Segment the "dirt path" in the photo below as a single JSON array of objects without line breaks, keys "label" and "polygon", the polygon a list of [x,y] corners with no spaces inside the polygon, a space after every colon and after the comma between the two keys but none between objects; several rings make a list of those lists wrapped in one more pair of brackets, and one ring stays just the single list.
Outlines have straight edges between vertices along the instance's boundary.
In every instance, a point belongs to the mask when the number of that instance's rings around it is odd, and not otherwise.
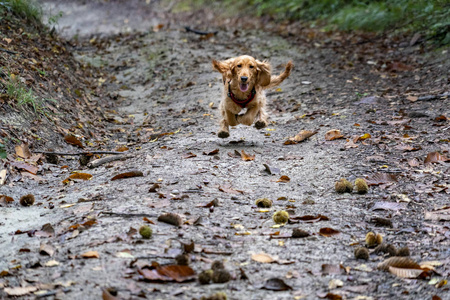
[{"label": "dirt path", "polygon": [[[114,2],[115,9],[105,9],[106,3],[73,6],[71,12],[59,21],[67,37],[77,32],[80,40],[91,37],[92,29],[103,34],[75,49],[77,58],[102,68],[111,100],[111,110],[105,112],[110,121],[104,135],[91,140],[94,145],[128,146],[128,159],[109,163],[93,169],[80,166],[77,159],[64,158],[58,165],[44,164],[41,184],[31,180],[4,187],[2,193],[19,196],[31,192],[40,204],[29,207],[0,207],[6,218],[2,221],[0,243],[1,269],[9,271],[8,286],[31,286],[55,293],[54,299],[99,299],[103,287],[115,287],[122,299],[194,299],[224,290],[230,299],[312,299],[341,296],[345,299],[430,299],[434,294],[448,300],[448,286],[435,286],[449,275],[450,237],[448,211],[426,220],[426,213],[449,205],[449,164],[445,162],[423,165],[428,153],[438,151],[449,158],[449,102],[447,98],[428,100],[411,98],[448,92],[448,71],[442,50],[430,58],[412,55],[411,66],[397,64],[387,55],[385,69],[368,62],[382,55],[376,52],[364,57],[330,47],[305,43],[298,39],[255,30],[220,31],[217,36],[207,39],[185,32],[178,23],[159,27],[161,14],[155,12],[142,19],[132,0],[129,5]],[[277,73],[289,59],[297,66],[279,90],[268,93],[271,125],[263,130],[241,126],[231,130],[231,138],[217,139],[218,107],[222,87],[220,75],[211,70],[210,60],[228,58],[245,53],[269,61]],[[436,272],[423,279],[403,279],[376,269],[385,256],[372,254],[369,261],[355,260],[353,252],[357,246],[363,246],[365,235],[370,231],[381,233],[386,241],[398,247],[408,246],[415,261],[434,261]],[[190,266],[198,273],[209,268],[212,261],[221,260],[233,276],[228,283],[201,285],[196,281],[181,283],[144,282],[137,268],[154,261],[162,265],[174,263],[174,258],[183,251],[180,242],[187,243],[195,242]],[[384,177],[365,195],[336,193],[333,186],[338,179],[364,177],[376,182],[375,173],[393,174],[397,181],[389,182]],[[274,227],[273,212],[284,209],[294,216],[327,216],[329,221],[303,222]],[[297,145],[284,145],[285,141],[301,130],[318,130],[317,134]],[[169,212],[181,215],[184,223],[178,227],[157,221],[158,216]],[[141,239],[135,230],[145,223],[144,214],[152,221],[153,237],[149,240]],[[61,183],[74,170],[94,175],[90,181],[73,180],[67,186]],[[269,278],[279,278],[292,288],[282,291],[267,290]],[[144,176],[111,181],[112,176],[132,170],[141,171]],[[273,207],[266,211],[255,207],[257,198],[273,199]],[[347,139],[325,140],[325,132],[338,128]],[[295,227],[311,233],[307,238],[277,238],[290,235]],[[277,259],[271,263],[260,263],[251,258],[260,252]],[[374,217],[389,218],[394,226],[378,226],[370,220]],[[326,227],[337,230],[341,233],[327,238],[318,231]],[[48,222],[54,230],[47,238],[40,228]],[[244,161],[235,152],[255,155],[254,160]],[[42,244],[49,245],[51,257],[39,253]],[[97,251],[99,258],[81,258],[88,251]],[[37,233],[14,235],[15,230],[27,231],[35,229]],[[90,25],[87,12],[94,16],[103,16]],[[348,142],[367,133],[371,135],[370,139]],[[85,15],[82,24],[76,22],[78,14]],[[140,31],[119,34],[133,27]],[[201,207],[217,199],[214,207]],[[289,176],[289,182],[279,181],[281,176]],[[122,16],[127,19],[125,28],[120,24]],[[54,9],[68,10],[65,4]],[[274,174],[268,174],[266,164]],[[284,289],[276,283],[274,289]],[[156,191],[149,191],[156,183]]]}]

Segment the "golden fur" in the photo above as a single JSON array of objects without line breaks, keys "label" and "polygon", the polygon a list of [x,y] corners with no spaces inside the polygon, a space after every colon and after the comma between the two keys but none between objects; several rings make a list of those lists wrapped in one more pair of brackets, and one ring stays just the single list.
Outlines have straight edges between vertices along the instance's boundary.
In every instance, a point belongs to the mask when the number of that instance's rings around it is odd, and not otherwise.
[{"label": "golden fur", "polygon": [[[289,76],[293,66],[292,61],[288,62],[283,72],[277,76],[271,76],[271,67],[269,63],[265,61],[260,61],[248,55],[244,55],[223,61],[212,60],[213,68],[221,73],[224,85],[224,96],[220,104],[220,109],[222,117],[218,134],[219,138],[225,138],[229,137],[229,126],[234,126],[241,124],[251,126],[255,121],[255,128],[260,129],[268,126],[268,116],[265,110],[266,104],[266,98],[264,90],[270,88],[277,86]],[[236,98],[241,99],[247,99],[251,93],[253,88],[255,88],[256,93],[252,101],[245,106],[247,110],[244,114],[238,115],[243,108],[234,102],[228,95],[229,88]]]}]

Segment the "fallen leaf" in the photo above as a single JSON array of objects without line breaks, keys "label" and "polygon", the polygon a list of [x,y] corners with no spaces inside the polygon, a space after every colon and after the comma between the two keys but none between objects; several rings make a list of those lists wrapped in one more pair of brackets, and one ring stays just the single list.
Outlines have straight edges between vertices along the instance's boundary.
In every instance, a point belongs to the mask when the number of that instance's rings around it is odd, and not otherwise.
[{"label": "fallen leaf", "polygon": [[23,143],[23,144],[15,146],[15,151],[17,156],[22,158],[26,159],[30,158],[32,154],[31,153],[29,149],[27,144]]},{"label": "fallen leaf", "polygon": [[242,150],[241,153],[241,157],[243,161],[253,161],[255,159],[255,155],[251,155],[244,152],[246,151]]},{"label": "fallen leaf", "polygon": [[440,154],[441,153],[436,152],[432,152],[428,154],[424,162],[425,164],[436,163],[441,161],[445,162],[449,160],[450,159],[445,156]]},{"label": "fallen leaf", "polygon": [[122,173],[115,176],[110,180],[112,181],[125,178],[138,177],[142,177],[144,176],[142,172],[140,171],[131,171],[123,173]]},{"label": "fallen leaf", "polygon": [[414,167],[416,167],[420,165],[420,163],[418,159],[416,158],[411,158],[413,159],[409,159],[408,162],[409,166]]},{"label": "fallen leaf", "polygon": [[9,203],[14,202],[14,199],[13,198],[6,195],[0,195],[0,203]]},{"label": "fallen leaf", "polygon": [[10,162],[10,165],[15,167],[16,168],[20,170],[24,170],[34,175],[36,175],[38,171],[38,169],[37,167],[26,163],[13,161],[14,162]]},{"label": "fallen leaf", "polygon": [[331,141],[337,139],[343,138],[343,136],[340,131],[341,130],[333,129],[331,130],[330,130],[325,134],[325,138],[327,141]]},{"label": "fallen leaf", "polygon": [[77,172],[75,173],[70,175],[68,178],[73,179],[87,180],[91,180],[93,176],[91,174],[85,173]]},{"label": "fallen leaf", "polygon": [[408,95],[406,99],[412,102],[414,102],[418,100],[418,97],[416,96]]},{"label": "fallen leaf", "polygon": [[89,259],[92,258],[98,258],[100,257],[98,252],[96,251],[88,251],[86,252],[82,254],[81,253],[81,257]]},{"label": "fallen leaf", "polygon": [[43,225],[42,228],[34,233],[34,236],[41,237],[51,237],[55,235],[55,231],[53,227],[50,223],[47,223]]},{"label": "fallen leaf", "polygon": [[321,228],[319,231],[319,234],[325,237],[329,237],[334,236],[340,234],[340,231],[330,228],[326,227],[325,228]]},{"label": "fallen leaf", "polygon": [[184,159],[192,158],[197,157],[197,155],[191,152],[187,152],[189,153],[185,153],[183,156]]},{"label": "fallen leaf", "polygon": [[433,211],[429,211],[425,212],[425,220],[440,221],[449,221],[450,219],[450,207],[445,207],[445,208]]},{"label": "fallen leaf", "polygon": [[4,288],[4,292],[10,296],[23,296],[28,294],[32,292],[34,292],[38,290],[38,288],[34,286],[27,286],[25,287],[18,287],[8,288]]},{"label": "fallen leaf", "polygon": [[55,252],[55,251],[54,247],[48,244],[43,243],[40,245],[40,249],[39,253],[42,255],[47,255],[51,257]]},{"label": "fallen leaf", "polygon": [[271,278],[267,280],[261,288],[264,289],[276,291],[281,291],[292,290],[292,287],[286,284],[282,279],[276,278]]},{"label": "fallen leaf", "polygon": [[394,202],[389,202],[379,201],[381,202],[377,202],[373,205],[372,210],[395,210],[397,211],[402,209],[406,209],[408,203],[403,203],[405,202],[400,203]]},{"label": "fallen leaf", "polygon": [[112,294],[112,292],[109,292],[111,291],[105,288],[103,288],[102,291],[102,299],[105,300],[119,300],[121,299],[117,297]]},{"label": "fallen leaf", "polygon": [[364,135],[358,137],[357,140],[357,141],[361,141],[371,138],[371,135],[368,133],[367,133],[363,134]]},{"label": "fallen leaf", "polygon": [[284,175],[283,175],[275,182],[281,182],[286,183],[290,181],[290,178],[288,176]]},{"label": "fallen leaf", "polygon": [[[313,216],[315,215],[294,216],[290,216],[290,222],[293,221],[300,221],[306,223],[314,223],[320,221],[329,221],[330,219],[326,216],[318,214],[319,215]],[[295,223],[297,222],[293,222],[291,223]]]},{"label": "fallen leaf", "polygon": [[181,226],[183,223],[181,216],[175,213],[167,213],[160,215],[157,220],[160,222],[162,222],[176,226]]},{"label": "fallen leaf", "polygon": [[425,270],[420,269],[398,268],[398,267],[389,266],[389,269],[388,267],[389,272],[397,276],[397,277],[406,278],[410,278],[410,279],[414,278],[418,278],[424,271]]},{"label": "fallen leaf", "polygon": [[342,287],[344,284],[342,280],[336,279],[331,279],[328,284],[328,287],[331,291],[331,289],[335,289],[339,287]]},{"label": "fallen leaf", "polygon": [[338,275],[343,274],[345,270],[344,270],[343,266],[336,264],[322,264],[321,269],[322,274],[325,275]]},{"label": "fallen leaf", "polygon": [[314,135],[318,133],[318,131],[317,131],[301,130],[297,135],[292,138],[290,138],[284,143],[285,145],[296,144],[305,140]]},{"label": "fallen leaf", "polygon": [[343,298],[342,296],[337,294],[331,293],[318,292],[317,295],[319,298],[333,300],[342,300]]},{"label": "fallen leaf", "polygon": [[277,261],[273,257],[265,253],[260,253],[258,254],[252,254],[251,259],[257,262],[264,263],[271,263]]},{"label": "fallen leaf", "polygon": [[138,269],[139,274],[141,274],[146,280],[151,281],[160,281],[164,282],[171,281],[183,282],[192,280],[196,279],[195,272],[191,267],[183,265],[167,265],[165,266],[159,266],[154,269]]},{"label": "fallen leaf", "polygon": [[369,186],[373,186],[382,184],[389,183],[398,182],[397,177],[395,174],[385,173],[376,173],[366,179],[366,181]]},{"label": "fallen leaf", "polygon": [[73,135],[69,134],[64,136],[65,141],[70,144],[73,145],[77,146],[81,148],[85,148],[84,147],[81,141]]},{"label": "fallen leaf", "polygon": [[244,191],[232,189],[233,188],[222,186],[220,186],[218,187],[219,191],[231,194],[244,194]]},{"label": "fallen leaf", "polygon": [[275,167],[273,167],[267,164],[263,164],[264,168],[265,166],[265,171],[272,175],[278,174],[282,171],[279,168]]},{"label": "fallen leaf", "polygon": [[347,149],[360,147],[358,145],[354,143],[353,139],[347,139],[347,144],[346,142],[345,147]]},{"label": "fallen leaf", "polygon": [[115,151],[120,152],[125,152],[129,150],[129,148],[125,146],[121,146],[115,149],[117,150]]},{"label": "fallen leaf", "polygon": [[214,155],[218,153],[219,153],[219,149],[214,149],[216,150],[208,151],[203,152],[203,155],[207,155],[209,156]]},{"label": "fallen leaf", "polygon": [[385,271],[389,271],[389,267],[403,268],[408,269],[420,269],[420,265],[409,257],[395,257],[397,256],[386,259],[385,261],[384,261],[378,264],[377,269]]},{"label": "fallen leaf", "polygon": [[3,185],[6,181],[7,174],[7,170],[5,169],[1,170],[0,171],[0,185]]}]

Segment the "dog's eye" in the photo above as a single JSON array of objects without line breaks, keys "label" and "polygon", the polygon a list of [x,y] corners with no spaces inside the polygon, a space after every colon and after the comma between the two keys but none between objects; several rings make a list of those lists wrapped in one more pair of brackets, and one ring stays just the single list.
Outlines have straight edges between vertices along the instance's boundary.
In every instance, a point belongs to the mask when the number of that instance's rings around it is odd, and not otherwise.
[{"label": "dog's eye", "polygon": [[249,65],[251,66],[249,67],[253,69],[255,67],[253,65]]},{"label": "dog's eye", "polygon": [[243,66],[240,64],[236,66],[239,68],[241,68]]}]

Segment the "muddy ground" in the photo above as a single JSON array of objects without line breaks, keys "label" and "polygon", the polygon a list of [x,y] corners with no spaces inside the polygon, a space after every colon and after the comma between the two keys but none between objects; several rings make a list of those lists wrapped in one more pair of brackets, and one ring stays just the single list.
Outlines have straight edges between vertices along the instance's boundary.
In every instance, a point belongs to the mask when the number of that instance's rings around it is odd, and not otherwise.
[{"label": "muddy ground", "polygon": [[[11,296],[11,288],[24,287],[24,298],[44,297],[50,299],[99,299],[104,288],[116,288],[119,299],[197,299],[221,291],[235,299],[450,299],[446,280],[450,272],[449,185],[449,49],[426,48],[423,43],[387,37],[372,40],[372,36],[339,33],[327,34],[293,26],[268,24],[268,28],[233,27],[225,21],[210,27],[194,21],[195,14],[171,15],[169,7],[132,1],[92,2],[46,2],[48,11],[64,11],[58,30],[75,45],[70,48],[78,60],[98,68],[103,75],[104,97],[111,107],[102,111],[108,121],[101,137],[78,136],[89,150],[113,150],[126,145],[125,159],[90,168],[80,165],[78,156],[61,156],[58,164],[42,163],[37,178],[9,179],[0,192],[18,199],[29,192],[35,195],[36,203],[28,208],[15,203],[1,206],[0,241],[1,297]],[[229,139],[218,139],[218,106],[222,92],[221,75],[212,71],[211,60],[227,58],[246,54],[271,61],[274,72],[280,72],[287,61],[292,60],[296,66],[293,73],[278,89],[268,92],[269,127],[261,130],[240,125],[232,129]],[[196,273],[209,269],[212,261],[222,260],[233,277],[230,282],[201,285],[198,281],[174,282],[144,280],[138,269],[153,262],[163,265],[176,263],[174,259],[192,241],[195,245],[190,265]],[[368,261],[354,259],[354,249],[365,244],[365,235],[371,231],[382,234],[385,241],[398,248],[408,246],[414,262],[428,261],[436,270],[426,272],[425,278],[404,279],[376,268],[388,255],[372,253]],[[354,193],[336,194],[334,183],[344,177],[352,181],[361,176],[373,184],[365,196]],[[299,144],[285,145],[285,141],[301,130],[319,131]],[[179,214],[184,222],[178,227],[158,221],[158,216],[169,212]],[[288,210],[292,222],[276,227],[271,216],[277,210]],[[218,30],[217,35],[204,37],[184,30],[184,25],[199,26],[201,30]],[[91,174],[93,179],[63,182],[74,170]],[[135,230],[147,223],[154,231],[151,240],[142,239]],[[329,220],[296,223],[295,217],[325,215]],[[331,129],[339,129],[345,137],[327,142],[324,134]],[[265,211],[254,204],[257,198],[273,199],[273,206]],[[136,169],[144,176],[112,180],[113,176]],[[300,228],[311,234],[304,238],[290,238],[293,228]],[[425,164],[425,160],[432,151],[443,155],[439,161]],[[374,216],[390,219],[393,227],[373,223]],[[319,235],[320,228],[333,228],[340,233],[332,236]],[[269,254],[274,261],[269,263],[256,262],[259,253]],[[271,277],[283,280],[290,288],[266,283]],[[242,151],[256,157],[245,162],[239,155]],[[60,151],[79,152],[79,148],[68,146]],[[376,173],[393,175],[380,179]],[[214,207],[204,207],[215,199]],[[371,138],[357,138],[369,133]],[[278,180],[285,175],[290,180]]]}]

